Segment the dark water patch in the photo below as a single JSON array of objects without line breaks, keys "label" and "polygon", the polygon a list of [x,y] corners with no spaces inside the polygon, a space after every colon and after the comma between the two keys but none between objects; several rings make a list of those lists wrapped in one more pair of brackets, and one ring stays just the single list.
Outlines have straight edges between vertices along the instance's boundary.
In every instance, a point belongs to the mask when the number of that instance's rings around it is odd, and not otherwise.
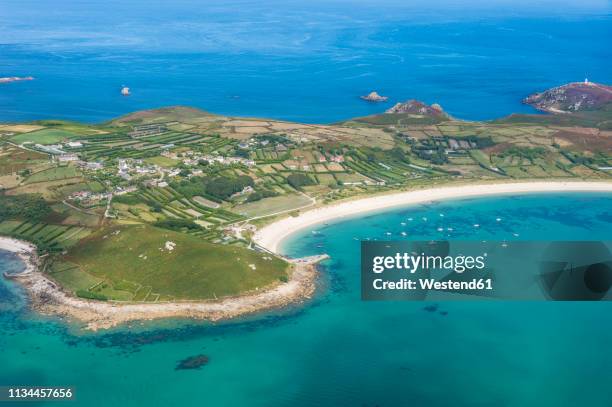
[{"label": "dark water patch", "polygon": [[209,356],[201,354],[200,355],[196,355],[188,357],[180,361],[175,368],[175,370],[188,370],[199,369],[209,363]]},{"label": "dark water patch", "polygon": [[438,311],[439,305],[437,304],[433,304],[431,305],[424,306],[423,309],[422,307],[423,311],[424,311],[432,313]]},{"label": "dark water patch", "polygon": [[602,222],[611,223],[612,223],[612,212],[604,212],[602,213],[597,215],[597,219]]}]

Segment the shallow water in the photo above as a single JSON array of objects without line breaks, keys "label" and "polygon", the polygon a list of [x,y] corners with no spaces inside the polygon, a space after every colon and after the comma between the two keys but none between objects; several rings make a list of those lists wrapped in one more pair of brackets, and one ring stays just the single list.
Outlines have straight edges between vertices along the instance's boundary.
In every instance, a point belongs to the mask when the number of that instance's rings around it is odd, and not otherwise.
[{"label": "shallow water", "polygon": [[[431,239],[442,237],[438,227],[452,228],[450,238],[501,239],[609,239],[612,222],[612,195],[580,193],[460,200],[403,208],[313,229],[303,231],[285,243],[283,252],[296,256],[327,252],[332,256],[322,267],[319,294],[311,304],[230,323],[215,325],[165,321],[98,334],[85,334],[56,321],[30,316],[19,304],[18,290],[3,279],[0,290],[0,306],[10,305],[0,313],[0,384],[75,385],[78,406],[134,405],[315,406],[382,406],[413,405],[444,406],[452,396],[454,406],[610,406],[612,398],[607,388],[610,379],[612,328],[609,303],[440,303],[437,312],[424,311],[425,303],[360,301],[357,238],[400,239],[402,229],[408,232],[408,238]],[[210,363],[199,370],[174,370],[180,359],[199,354],[209,355]],[[14,256],[1,255],[0,268],[14,270],[19,266]]]}]

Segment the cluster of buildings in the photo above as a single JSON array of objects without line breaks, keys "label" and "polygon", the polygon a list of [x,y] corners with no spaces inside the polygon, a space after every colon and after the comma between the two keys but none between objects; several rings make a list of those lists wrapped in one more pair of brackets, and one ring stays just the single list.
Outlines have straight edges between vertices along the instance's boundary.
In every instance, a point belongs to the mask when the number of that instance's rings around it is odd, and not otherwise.
[{"label": "cluster of buildings", "polygon": [[256,164],[254,160],[238,157],[226,157],[218,155],[215,156],[192,151],[189,151],[181,153],[172,152],[166,150],[161,153],[162,156],[173,159],[180,160],[184,164],[188,166],[196,166],[202,161],[206,161],[211,164],[215,163],[223,165],[241,164],[250,167]]},{"label": "cluster of buildings", "polygon": [[318,158],[318,162],[321,163],[329,162],[342,163],[346,160],[345,159],[343,155],[332,155],[328,160],[326,156],[321,154]]},{"label": "cluster of buildings", "polygon": [[122,178],[126,180],[131,180],[133,175],[141,176],[148,175],[155,175],[160,173],[160,169],[157,165],[144,163],[144,161],[139,159],[118,159],[118,170],[117,175]]},{"label": "cluster of buildings", "polygon": [[270,142],[269,140],[263,139],[255,139],[251,138],[251,139],[241,141],[238,145],[239,148],[244,149],[248,149],[254,147],[263,147],[267,146]]},{"label": "cluster of buildings", "polygon": [[83,147],[83,143],[79,141],[70,141],[63,144],[52,144],[48,145],[40,144],[34,144],[34,148],[45,153],[50,154],[59,162],[72,162],[79,161],[79,156],[72,152],[65,150],[69,150]]},{"label": "cluster of buildings", "polygon": [[90,191],[78,191],[71,194],[67,199],[74,201],[78,201],[80,205],[85,207],[90,206],[97,204],[101,201],[107,199],[111,196],[111,193],[103,192],[105,193],[97,193]]},{"label": "cluster of buildings", "polygon": [[246,186],[240,191],[233,194],[232,194],[230,198],[234,198],[240,196],[252,193],[254,191],[253,187],[249,186]]},{"label": "cluster of buildings", "polygon": [[449,138],[448,140],[448,144],[451,150],[468,150],[477,148],[477,144],[474,142],[470,140],[457,139]]}]

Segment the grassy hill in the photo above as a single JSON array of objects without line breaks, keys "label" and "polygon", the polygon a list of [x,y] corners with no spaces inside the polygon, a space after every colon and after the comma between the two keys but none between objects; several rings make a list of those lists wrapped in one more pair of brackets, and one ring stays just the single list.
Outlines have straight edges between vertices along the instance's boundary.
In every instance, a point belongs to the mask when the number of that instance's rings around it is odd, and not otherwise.
[{"label": "grassy hill", "polygon": [[[70,250],[68,254],[58,259],[52,266],[51,276],[82,297],[89,293],[110,299],[138,301],[147,301],[211,299],[235,295],[276,283],[287,276],[287,263],[262,253],[235,246],[211,244],[188,234],[143,225],[118,227],[100,230]],[[175,249],[166,248],[166,242],[172,242]]]}]

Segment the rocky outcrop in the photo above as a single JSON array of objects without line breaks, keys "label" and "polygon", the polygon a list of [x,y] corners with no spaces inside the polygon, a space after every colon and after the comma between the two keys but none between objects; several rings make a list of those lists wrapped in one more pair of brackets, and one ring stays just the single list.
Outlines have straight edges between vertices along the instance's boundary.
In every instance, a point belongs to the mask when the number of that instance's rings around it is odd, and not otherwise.
[{"label": "rocky outcrop", "polygon": [[361,99],[370,102],[384,102],[388,100],[388,97],[379,95],[375,90],[367,95],[363,96],[360,96]]},{"label": "rocky outcrop", "polygon": [[589,110],[597,110],[612,102],[612,86],[594,83],[586,80],[582,82],[572,83],[550,89],[540,93],[533,94],[524,99],[523,103],[530,105],[539,110],[554,113],[568,113]]},{"label": "rocky outcrop", "polygon": [[448,116],[443,110],[441,106],[437,104],[428,105],[420,101],[414,99],[403,103],[398,103],[386,111],[385,113],[390,114],[411,114],[425,116],[442,117],[446,117]]}]

